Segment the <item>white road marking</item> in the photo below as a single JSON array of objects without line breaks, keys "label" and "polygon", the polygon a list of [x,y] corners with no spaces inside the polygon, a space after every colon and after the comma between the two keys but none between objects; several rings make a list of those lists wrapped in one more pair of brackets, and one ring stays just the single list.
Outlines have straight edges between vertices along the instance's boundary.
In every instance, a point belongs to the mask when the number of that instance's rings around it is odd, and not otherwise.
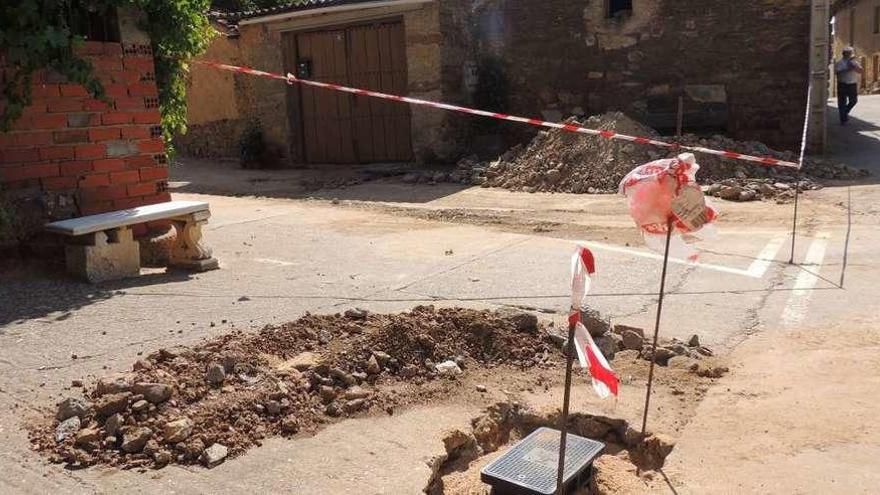
[{"label": "white road marking", "polygon": [[[745,270],[707,263],[698,262],[694,263],[681,258],[670,257],[669,262],[693,266],[700,268],[749,277],[758,279],[762,278],[785,242],[786,236],[778,236],[770,241],[759,254],[753,263]],[[576,241],[576,243],[595,249],[621,253],[652,259],[662,260],[663,256],[658,253],[590,241]]]},{"label": "white road marking", "polygon": [[788,238],[788,236],[778,236],[770,241],[760,253],[746,271],[748,272],[749,276],[756,278],[761,278],[775,259],[780,249]]},{"label": "white road marking", "polygon": [[[793,289],[782,312],[782,325],[790,326],[798,324],[803,321],[807,311],[810,298],[814,287],[819,279],[817,275],[802,269],[796,278]],[[816,273],[820,269],[824,259],[828,241],[827,234],[813,240],[809,247],[803,265],[816,267]]]},{"label": "white road marking", "polygon": [[260,263],[271,264],[282,266],[297,266],[297,263],[280,260],[264,258],[257,258],[252,260]]}]

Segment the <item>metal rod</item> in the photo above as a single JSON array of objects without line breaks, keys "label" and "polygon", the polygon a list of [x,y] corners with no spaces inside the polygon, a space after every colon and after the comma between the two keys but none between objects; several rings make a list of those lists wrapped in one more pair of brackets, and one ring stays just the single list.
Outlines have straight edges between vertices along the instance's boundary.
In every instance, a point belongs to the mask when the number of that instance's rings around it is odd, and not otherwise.
[{"label": "metal rod", "polygon": [[848,250],[850,241],[852,222],[852,211],[851,190],[851,186],[847,186],[848,198],[847,228],[846,232],[842,266],[840,277],[839,286],[842,290],[844,286],[845,274],[848,261]]},{"label": "metal rod", "polygon": [[[560,434],[560,442],[558,466],[557,477],[557,484],[556,495],[564,495],[563,479],[565,467],[565,459],[567,435],[567,424],[569,413],[571,383],[572,377],[573,358],[575,350],[574,347],[574,339],[576,323],[569,323],[568,339],[565,346],[567,358],[565,380],[563,407],[559,425]],[[580,307],[572,310],[580,311]]]},{"label": "metal rod", "polygon": [[793,212],[791,250],[789,264],[794,264],[795,249],[798,215],[798,210],[800,190],[800,175],[798,172],[795,177],[795,187],[794,208]]},{"label": "metal rod", "polygon": [[682,96],[679,96],[678,101],[677,123],[676,130],[676,136],[681,136],[683,131],[683,114],[684,100]]},{"label": "metal rod", "polygon": [[673,219],[671,215],[667,220],[667,231],[662,269],[660,286],[653,339],[645,403],[641,432],[646,435],[647,420],[653,381],[655,362],[655,358],[658,341],[659,331],[665,291],[665,286],[669,255],[669,250],[673,225]]}]

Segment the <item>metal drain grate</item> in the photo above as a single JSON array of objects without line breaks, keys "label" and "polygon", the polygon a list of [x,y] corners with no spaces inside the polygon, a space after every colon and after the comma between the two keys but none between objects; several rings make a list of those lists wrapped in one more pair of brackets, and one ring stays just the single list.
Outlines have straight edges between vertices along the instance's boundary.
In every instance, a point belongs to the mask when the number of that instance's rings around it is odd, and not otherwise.
[{"label": "metal drain grate", "polygon": [[[551,495],[555,493],[559,452],[560,432],[554,429],[543,427],[538,429],[518,443],[502,456],[482,469],[481,480],[490,485],[500,494],[540,494]],[[585,474],[589,476],[589,469],[594,459],[606,446],[602,443],[568,433],[566,443],[565,468],[563,483],[567,490],[572,489],[573,482],[579,479]]]}]

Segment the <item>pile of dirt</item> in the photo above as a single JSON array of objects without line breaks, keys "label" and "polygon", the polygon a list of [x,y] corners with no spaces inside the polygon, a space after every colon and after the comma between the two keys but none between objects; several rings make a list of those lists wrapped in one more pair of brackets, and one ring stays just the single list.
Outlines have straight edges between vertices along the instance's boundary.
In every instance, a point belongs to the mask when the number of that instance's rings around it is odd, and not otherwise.
[{"label": "pile of dirt", "polygon": [[[454,173],[448,176],[466,177],[475,184],[529,192],[615,193],[622,178],[635,167],[653,160],[675,156],[677,152],[667,149],[615,140],[602,139],[559,130],[541,131],[527,146],[517,145],[489,164],[479,163],[472,158],[463,159]],[[807,158],[801,178],[796,177],[792,169],[762,166],[701,153],[697,158],[701,168],[698,178],[702,184],[711,185],[710,193],[726,199],[744,201],[766,198],[784,200],[793,194],[793,185],[800,179],[802,189],[819,189],[821,179],[855,179],[868,173],[829,160]],[[718,135],[709,138],[687,135],[677,138],[662,138],[657,132],[619,112],[611,112],[582,120],[571,118],[565,121],[590,128],[613,131],[624,134],[676,141],[683,144],[771,157],[797,162],[796,153],[776,151],[759,142],[742,142]]]},{"label": "pile of dirt", "polygon": [[101,378],[80,397],[68,397],[58,405],[55,416],[34,424],[30,435],[35,448],[48,454],[51,460],[75,466],[102,464],[128,468],[199,463],[210,467],[240,454],[267,437],[312,432],[332,418],[363,414],[371,410],[392,413],[394,408],[420,399],[421,387],[410,387],[402,394],[394,385],[403,382],[419,384],[439,379],[452,379],[469,367],[509,366],[522,369],[539,366],[560,354],[533,314],[419,306],[409,312],[388,315],[356,310],[325,316],[307,315],[296,321],[277,326],[268,326],[254,335],[237,331],[192,347],[161,349],[134,363],[131,372]]}]

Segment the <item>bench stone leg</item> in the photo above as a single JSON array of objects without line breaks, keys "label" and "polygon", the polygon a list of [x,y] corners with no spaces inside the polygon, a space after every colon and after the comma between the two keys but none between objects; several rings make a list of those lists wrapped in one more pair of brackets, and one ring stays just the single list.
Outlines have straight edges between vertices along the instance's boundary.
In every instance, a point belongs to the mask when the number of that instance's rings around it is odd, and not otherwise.
[{"label": "bench stone leg", "polygon": [[173,223],[177,231],[177,238],[171,249],[169,265],[196,271],[206,271],[219,268],[218,260],[212,257],[212,250],[203,243],[201,227],[206,224],[209,213],[204,212],[200,214],[195,214],[184,219],[174,219]]},{"label": "bench stone leg", "polygon": [[128,227],[98,232],[78,237],[65,246],[65,253],[67,269],[69,273],[95,283],[139,276],[140,267],[139,244],[133,239],[132,230]]}]

